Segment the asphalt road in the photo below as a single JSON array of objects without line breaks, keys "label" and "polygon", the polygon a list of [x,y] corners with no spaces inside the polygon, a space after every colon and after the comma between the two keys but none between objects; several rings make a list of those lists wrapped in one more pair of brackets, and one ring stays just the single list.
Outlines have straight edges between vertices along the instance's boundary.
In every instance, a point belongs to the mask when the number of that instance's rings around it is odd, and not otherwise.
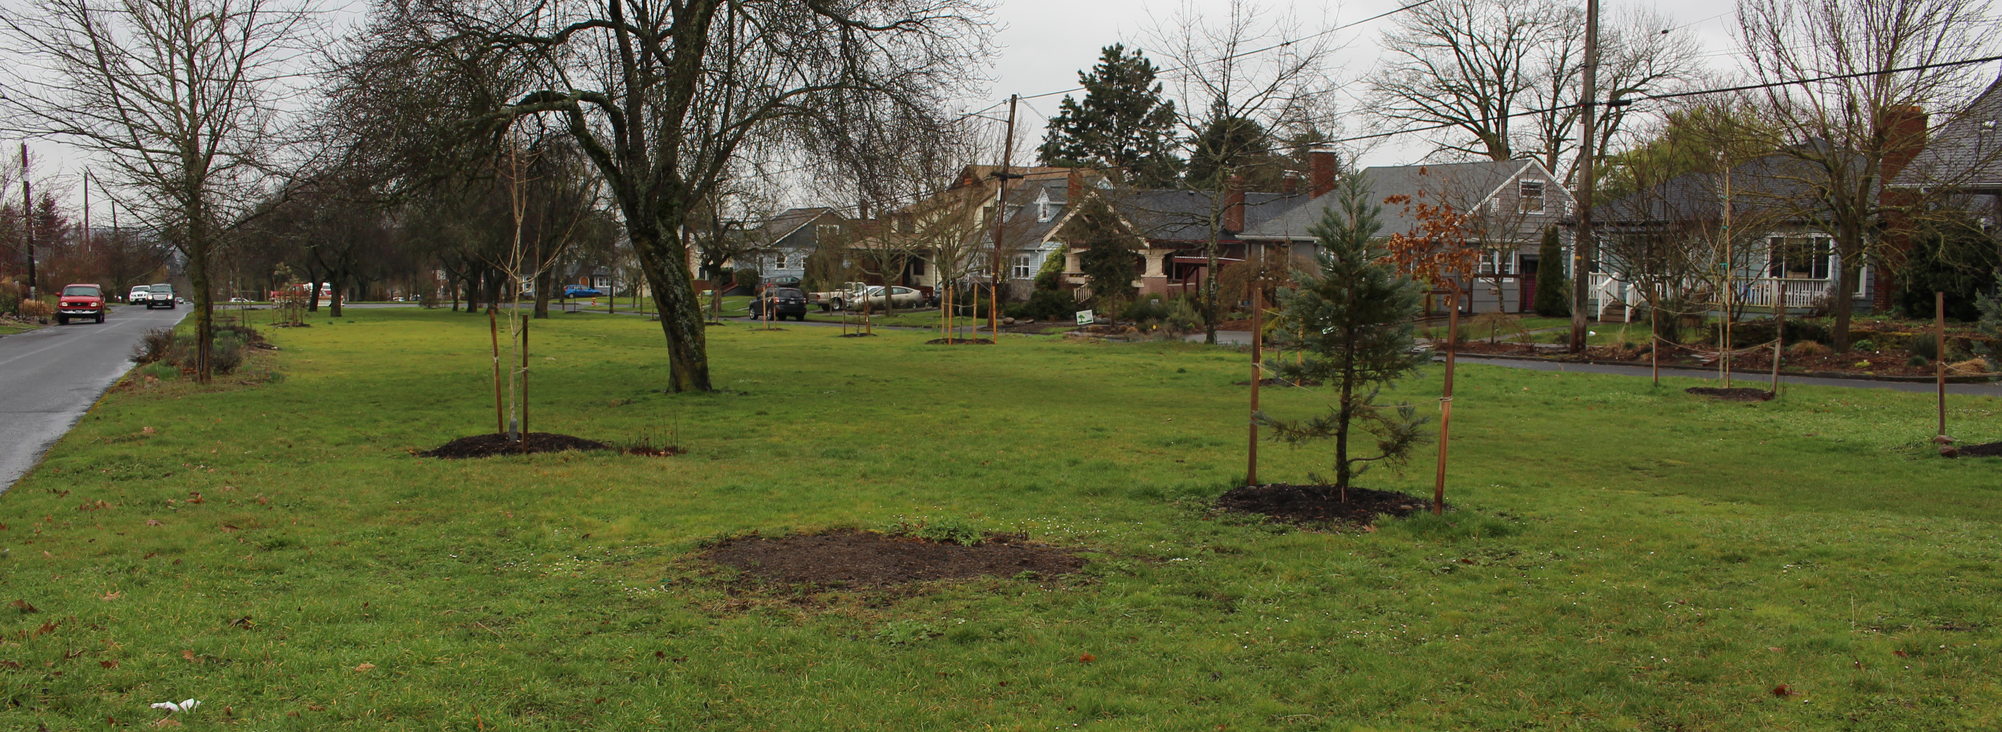
[{"label": "asphalt road", "polygon": [[132,366],[131,352],[147,331],[175,324],[190,311],[187,305],[173,310],[148,310],[142,307],[114,306],[103,325],[85,322],[0,337],[0,494],[7,490],[36,464],[43,452],[90,408],[99,396]]}]

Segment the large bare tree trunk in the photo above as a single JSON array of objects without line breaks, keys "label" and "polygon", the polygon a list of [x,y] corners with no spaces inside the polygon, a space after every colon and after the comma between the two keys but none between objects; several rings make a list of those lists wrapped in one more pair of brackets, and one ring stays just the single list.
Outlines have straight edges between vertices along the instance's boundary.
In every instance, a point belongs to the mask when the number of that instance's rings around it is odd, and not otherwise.
[{"label": "large bare tree trunk", "polygon": [[699,300],[674,237],[662,235],[659,230],[630,230],[629,235],[651,290],[669,352],[670,390],[676,392],[712,390],[706,353],[706,334]]}]

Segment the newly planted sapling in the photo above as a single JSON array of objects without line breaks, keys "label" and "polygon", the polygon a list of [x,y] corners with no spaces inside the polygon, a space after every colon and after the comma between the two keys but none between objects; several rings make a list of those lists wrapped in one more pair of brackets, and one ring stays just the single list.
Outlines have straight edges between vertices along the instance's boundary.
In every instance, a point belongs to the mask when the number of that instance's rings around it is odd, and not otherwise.
[{"label": "newly planted sapling", "polygon": [[[1414,320],[1421,311],[1420,285],[1396,271],[1377,242],[1380,207],[1368,201],[1368,193],[1358,178],[1350,175],[1336,188],[1336,206],[1312,231],[1317,240],[1319,265],[1298,290],[1281,293],[1280,302],[1287,322],[1299,324],[1303,359],[1297,364],[1279,364],[1274,367],[1291,380],[1316,380],[1336,392],[1328,414],[1300,420],[1280,420],[1261,413],[1256,418],[1279,440],[1295,443],[1333,438],[1335,447],[1333,486],[1345,503],[1350,482],[1375,462],[1398,462],[1416,444],[1423,421],[1407,403],[1388,407],[1374,403],[1382,388],[1416,371],[1428,356],[1414,349]],[[1363,456],[1350,451],[1349,440],[1358,430],[1376,437],[1376,454]]]}]

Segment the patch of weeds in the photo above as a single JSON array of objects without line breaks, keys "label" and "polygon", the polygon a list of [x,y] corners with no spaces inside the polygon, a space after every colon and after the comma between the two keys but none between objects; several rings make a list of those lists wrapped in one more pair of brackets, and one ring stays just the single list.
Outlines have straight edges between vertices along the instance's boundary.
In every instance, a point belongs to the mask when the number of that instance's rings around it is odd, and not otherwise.
[{"label": "patch of weeds", "polygon": [[925,622],[917,620],[895,620],[887,623],[874,634],[875,640],[891,645],[912,645],[930,640],[944,635],[942,631]]},{"label": "patch of weeds", "polygon": [[986,534],[968,521],[955,517],[900,517],[884,532],[893,535],[904,536],[942,543],[970,546],[978,544]]}]

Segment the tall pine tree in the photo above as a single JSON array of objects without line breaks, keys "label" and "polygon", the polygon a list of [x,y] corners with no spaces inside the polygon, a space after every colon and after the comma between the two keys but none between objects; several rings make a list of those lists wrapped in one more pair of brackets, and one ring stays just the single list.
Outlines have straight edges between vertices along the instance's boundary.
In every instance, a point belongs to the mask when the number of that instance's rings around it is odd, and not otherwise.
[{"label": "tall pine tree", "polygon": [[1129,53],[1121,43],[1104,48],[1099,63],[1088,72],[1080,72],[1080,80],[1085,92],[1082,102],[1066,95],[1057,114],[1049,120],[1047,135],[1038,152],[1045,166],[1091,166],[1122,169],[1128,182],[1139,187],[1164,187],[1172,184],[1181,173],[1182,161],[1174,155],[1176,117],[1173,103],[1164,99],[1155,66],[1136,49]]}]

